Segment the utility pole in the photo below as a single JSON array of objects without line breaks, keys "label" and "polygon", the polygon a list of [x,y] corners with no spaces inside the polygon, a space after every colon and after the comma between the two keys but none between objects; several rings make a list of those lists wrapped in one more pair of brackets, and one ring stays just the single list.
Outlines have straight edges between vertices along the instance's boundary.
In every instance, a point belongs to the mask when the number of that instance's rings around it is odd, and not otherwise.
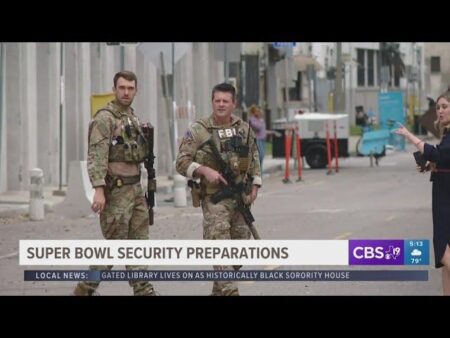
[{"label": "utility pole", "polygon": [[351,118],[351,122],[355,120],[353,116],[354,112],[353,93],[353,67],[354,63],[352,55],[352,44],[350,43],[348,44],[349,50],[350,59],[349,62],[349,87],[348,85],[349,93],[349,100],[348,105],[349,109],[347,112]]},{"label": "utility pole", "polygon": [[310,112],[316,111],[312,108],[314,107],[313,104],[315,104],[315,99],[313,93],[313,88],[311,88],[315,85],[313,84],[314,78],[313,80],[314,72],[314,65],[308,64],[306,67],[307,72],[308,84],[308,90],[309,104],[309,108]]},{"label": "utility pole", "polygon": [[418,45],[417,46],[417,64],[418,72],[417,70],[418,82],[418,101],[419,115],[421,115],[421,111],[419,111],[423,108],[421,106],[422,88],[422,66],[421,68],[422,62],[422,46]]},{"label": "utility pole", "polygon": [[[3,80],[3,74],[4,70],[3,66],[4,54],[4,43],[0,43],[0,178],[2,173],[2,169],[4,166],[5,160],[1,157],[3,156],[2,147],[2,138],[4,134],[3,127],[3,115],[4,117],[3,108],[3,87],[4,89]],[[6,187],[3,187],[3,183],[1,179],[0,182],[0,190],[1,192],[4,188],[6,191]],[[5,181],[6,183],[6,179],[5,177]]]},{"label": "utility pole", "polygon": [[173,112],[173,129],[172,127],[173,133],[173,144],[172,146],[174,147],[173,152],[173,159],[174,163],[176,161],[176,157],[178,146],[177,141],[178,137],[177,122],[176,114],[176,110],[175,89],[175,44],[173,41],[171,46],[172,48],[171,62],[172,64],[172,74],[171,93]]},{"label": "utility pole", "polygon": [[172,92],[172,97],[175,102],[175,44],[176,43],[172,42],[172,78],[172,84],[171,88]]},{"label": "utility pole", "polygon": [[342,112],[344,111],[342,95],[343,94],[342,81],[343,74],[342,73],[342,43],[337,41],[336,46],[336,70],[335,87],[335,91],[333,99],[334,99],[334,112]]},{"label": "utility pole", "polygon": [[224,46],[224,75],[225,81],[227,84],[228,80],[228,68],[227,51],[227,44],[225,41]]},{"label": "utility pole", "polygon": [[166,110],[169,127],[169,136],[171,152],[172,157],[172,161],[175,161],[175,153],[176,153],[174,141],[174,122],[171,116],[172,111],[171,106],[173,106],[171,95],[170,97],[167,75],[165,71],[164,56],[163,52],[161,50],[160,55],[161,69],[163,84],[165,95],[164,100],[166,104]]},{"label": "utility pole", "polygon": [[386,42],[380,42],[380,62],[381,66],[380,68],[381,72],[380,77],[381,75],[380,88],[380,92],[383,93],[387,93],[388,91],[389,75],[389,67],[386,58],[386,51],[387,47]]},{"label": "utility pole", "polygon": [[64,70],[64,44],[62,41],[60,44],[60,94],[59,117],[59,185],[58,190],[53,191],[53,195],[60,196],[64,196],[65,192],[62,189],[63,163],[63,137],[65,137],[63,130],[64,122],[64,103],[65,93]]},{"label": "utility pole", "polygon": [[120,48],[120,69],[121,71],[125,69],[125,47],[126,46],[122,45],[118,48]]},{"label": "utility pole", "polygon": [[286,53],[284,61],[285,69],[285,112],[286,122],[290,121],[289,120],[289,98],[288,75],[289,77],[288,70],[288,62],[287,53]]}]

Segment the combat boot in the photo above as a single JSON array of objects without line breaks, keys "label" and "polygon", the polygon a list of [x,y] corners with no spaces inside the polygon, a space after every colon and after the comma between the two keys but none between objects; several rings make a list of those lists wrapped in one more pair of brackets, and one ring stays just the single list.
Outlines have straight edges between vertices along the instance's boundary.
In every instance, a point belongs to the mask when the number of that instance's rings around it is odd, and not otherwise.
[{"label": "combat boot", "polygon": [[159,295],[154,289],[151,283],[146,282],[142,282],[140,283],[135,283],[133,286],[134,296],[157,296]]},{"label": "combat boot", "polygon": [[231,292],[223,293],[211,293],[210,296],[240,296],[239,292],[237,291],[239,290],[232,290]]},{"label": "combat boot", "polygon": [[79,282],[73,292],[73,295],[76,296],[91,296],[98,295],[94,288],[93,288]]},{"label": "combat boot", "polygon": [[211,296],[239,296],[239,292],[236,283],[228,281],[214,281]]},{"label": "combat boot", "polygon": [[212,290],[211,296],[240,296],[238,289],[235,287],[229,287],[225,286],[225,287],[221,289],[216,287]]},{"label": "combat boot", "polygon": [[239,293],[238,289],[223,289],[221,295],[224,296],[240,296]]}]

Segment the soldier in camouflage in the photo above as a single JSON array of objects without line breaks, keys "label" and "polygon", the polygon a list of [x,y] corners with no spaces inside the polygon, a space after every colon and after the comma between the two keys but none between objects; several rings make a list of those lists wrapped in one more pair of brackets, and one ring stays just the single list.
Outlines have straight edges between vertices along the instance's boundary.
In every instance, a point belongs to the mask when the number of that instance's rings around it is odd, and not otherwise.
[{"label": "soldier in camouflage", "polygon": [[[140,182],[141,163],[145,158],[148,148],[140,123],[131,106],[137,91],[137,79],[134,73],[127,71],[121,71],[114,76],[114,87],[115,99],[97,111],[90,122],[88,140],[88,158],[87,162],[89,178],[95,191],[92,206],[92,210],[100,215],[100,224],[102,233],[105,239],[148,239],[149,229],[149,219],[147,205]],[[156,295],[153,286],[148,282],[141,282],[129,281],[135,295]],[[99,282],[90,281],[88,282],[79,282],[74,291],[74,295],[92,295],[99,286]],[[113,266],[91,266],[90,269],[97,270],[110,270]],[[146,266],[126,266],[126,269],[144,270]]]},{"label": "soldier in camouflage", "polygon": [[[251,233],[242,216],[236,209],[236,202],[231,198],[226,198],[214,205],[209,198],[223,186],[229,184],[219,171],[220,165],[213,155],[213,151],[209,140],[213,141],[222,158],[234,173],[236,183],[247,180],[251,187],[251,191],[246,197],[247,204],[251,204],[256,200],[258,189],[262,185],[261,172],[258,150],[254,133],[247,123],[231,113],[235,110],[236,96],[235,88],[231,84],[223,83],[215,86],[212,91],[212,103],[213,113],[209,117],[197,120],[186,132],[180,147],[176,162],[176,169],[182,175],[192,179],[200,178],[200,196],[203,215],[203,238],[210,240],[241,239],[250,239]],[[212,295],[223,296],[239,296],[237,283],[228,281],[214,281]],[[239,136],[243,144],[249,145],[250,150],[246,159],[241,157],[226,146],[226,142],[234,136]],[[214,270],[232,270],[233,266],[214,266]]]}]

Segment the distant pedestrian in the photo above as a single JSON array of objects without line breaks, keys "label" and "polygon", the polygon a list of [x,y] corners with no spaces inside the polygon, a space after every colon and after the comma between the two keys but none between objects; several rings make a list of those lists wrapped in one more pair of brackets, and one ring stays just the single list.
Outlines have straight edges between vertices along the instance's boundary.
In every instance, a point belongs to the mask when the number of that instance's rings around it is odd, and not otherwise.
[{"label": "distant pedestrian", "polygon": [[255,133],[256,137],[257,144],[259,152],[259,156],[261,171],[263,167],[263,162],[265,155],[266,141],[267,135],[273,135],[279,138],[282,134],[278,132],[266,129],[266,125],[264,117],[263,110],[257,105],[253,104],[249,109],[250,118],[249,123]]},{"label": "distant pedestrian", "polygon": [[260,167],[263,168],[263,162],[265,154],[265,148],[267,133],[266,129],[266,125],[261,108],[254,104],[249,108],[249,113],[250,117],[249,119],[249,123],[255,133],[259,154]]}]

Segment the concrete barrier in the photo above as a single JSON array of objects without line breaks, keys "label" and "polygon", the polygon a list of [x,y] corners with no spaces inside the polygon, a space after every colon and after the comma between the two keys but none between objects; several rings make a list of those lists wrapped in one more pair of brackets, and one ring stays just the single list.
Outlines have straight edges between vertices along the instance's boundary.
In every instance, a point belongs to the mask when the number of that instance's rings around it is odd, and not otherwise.
[{"label": "concrete barrier", "polygon": [[30,175],[30,201],[29,210],[30,220],[37,221],[44,220],[45,215],[44,210],[44,204],[43,183],[43,179],[44,175],[42,169],[38,168],[34,168],[29,171]]},{"label": "concrete barrier", "polygon": [[94,194],[94,190],[91,185],[87,170],[87,161],[71,161],[69,169],[69,179],[67,193],[65,200],[59,204],[55,205],[54,210],[56,214],[71,218],[79,218],[94,215],[93,211],[90,209]]},{"label": "concrete barrier", "polygon": [[175,173],[174,178],[174,203],[175,207],[185,207],[187,206],[186,179],[184,176]]}]

